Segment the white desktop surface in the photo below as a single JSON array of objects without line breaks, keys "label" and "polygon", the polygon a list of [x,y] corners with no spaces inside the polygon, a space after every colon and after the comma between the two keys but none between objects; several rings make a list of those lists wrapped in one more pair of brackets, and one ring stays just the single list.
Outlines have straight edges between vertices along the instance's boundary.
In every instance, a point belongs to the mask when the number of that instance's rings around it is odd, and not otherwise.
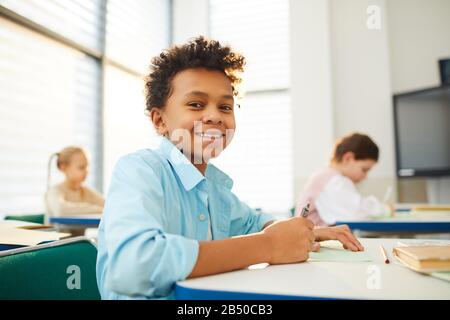
[{"label": "white desktop surface", "polygon": [[[215,291],[241,293],[248,293],[314,298],[361,299],[450,299],[450,282],[443,281],[405,268],[392,256],[392,249],[400,239],[360,239],[373,261],[369,262],[310,262],[294,264],[268,266],[264,269],[242,270],[178,282],[176,286],[185,289],[182,298],[189,299],[187,292],[191,290],[199,290],[204,293],[204,298],[208,298],[208,291]],[[380,243],[384,246],[392,263],[384,264],[379,247]],[[372,281],[378,272],[380,279],[380,289],[370,288],[377,282]]]}]

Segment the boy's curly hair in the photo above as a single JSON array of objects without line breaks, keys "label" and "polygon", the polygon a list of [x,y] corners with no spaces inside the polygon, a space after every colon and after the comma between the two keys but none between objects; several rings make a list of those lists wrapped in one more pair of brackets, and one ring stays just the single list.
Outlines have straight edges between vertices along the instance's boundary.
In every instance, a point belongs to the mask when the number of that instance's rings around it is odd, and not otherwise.
[{"label": "boy's curly hair", "polygon": [[154,108],[162,108],[166,103],[168,98],[172,92],[171,81],[176,74],[184,70],[194,68],[205,68],[209,70],[213,70],[222,71],[230,80],[233,90],[233,95],[238,96],[238,91],[237,87],[242,80],[238,74],[244,70],[245,58],[240,54],[232,51],[231,47],[222,45],[217,41],[208,39],[202,36],[199,36],[180,46],[174,46],[166,50],[151,60],[150,73],[145,79],[146,112],[150,112]]}]

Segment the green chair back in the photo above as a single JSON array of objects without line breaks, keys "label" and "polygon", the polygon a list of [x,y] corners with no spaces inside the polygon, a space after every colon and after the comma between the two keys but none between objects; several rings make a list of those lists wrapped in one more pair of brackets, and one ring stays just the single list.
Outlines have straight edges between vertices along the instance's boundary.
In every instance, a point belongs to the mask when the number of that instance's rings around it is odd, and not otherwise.
[{"label": "green chair back", "polygon": [[291,216],[294,217],[295,216],[295,212],[296,208],[294,207],[292,207],[289,211]]},{"label": "green chair back", "polygon": [[7,216],[6,215],[5,220],[13,220],[29,222],[41,224],[44,224],[44,214],[31,214],[33,215],[29,215],[11,216]]},{"label": "green chair back", "polygon": [[95,245],[88,239],[83,236],[36,246],[0,252],[0,300],[4,299],[61,300],[99,300],[100,296],[96,281],[96,264],[97,250]]}]

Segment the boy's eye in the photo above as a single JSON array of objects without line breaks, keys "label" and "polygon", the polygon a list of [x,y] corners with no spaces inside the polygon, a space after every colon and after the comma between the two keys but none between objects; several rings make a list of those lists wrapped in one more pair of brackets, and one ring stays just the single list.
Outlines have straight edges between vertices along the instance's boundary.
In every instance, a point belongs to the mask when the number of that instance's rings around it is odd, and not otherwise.
[{"label": "boy's eye", "polygon": [[196,102],[190,102],[192,103],[188,103],[188,107],[189,106],[196,108],[201,108],[204,106],[200,103]]},{"label": "boy's eye", "polygon": [[220,108],[222,110],[228,111],[232,111],[233,109],[233,107],[229,105],[221,105]]}]

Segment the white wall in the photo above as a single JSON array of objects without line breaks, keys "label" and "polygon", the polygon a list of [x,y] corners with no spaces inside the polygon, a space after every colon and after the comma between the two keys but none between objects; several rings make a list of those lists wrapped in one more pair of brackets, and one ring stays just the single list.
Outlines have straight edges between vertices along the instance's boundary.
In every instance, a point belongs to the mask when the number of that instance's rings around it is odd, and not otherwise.
[{"label": "white wall", "polygon": [[174,43],[178,44],[186,42],[190,38],[200,35],[208,35],[208,20],[209,22],[208,13],[208,0],[173,0],[173,9],[172,13],[173,21],[173,29],[172,34]]},{"label": "white wall", "polygon": [[334,130],[333,117],[331,79],[329,5],[328,0],[290,0],[291,40],[291,89],[294,153],[294,190],[296,199],[307,178],[312,171],[326,165],[329,159],[334,138],[333,134]]},{"label": "white wall", "polygon": [[[381,155],[379,163],[370,175],[370,179],[359,186],[363,193],[370,193],[382,197],[388,186],[396,187],[394,154],[389,57],[387,30],[385,20],[385,1],[349,0],[291,0],[291,35],[292,99],[295,146],[294,155],[295,177],[295,190],[296,196],[301,191],[307,178],[313,170],[327,165],[335,139],[354,131],[360,131],[368,134],[380,145]],[[366,10],[369,5],[378,5],[381,10],[382,22],[380,30],[368,30],[366,23],[368,16]]]},{"label": "white wall", "polygon": [[[298,195],[311,171],[327,164],[330,154],[334,139],[331,76],[330,45],[329,0],[290,0],[290,13],[291,33],[290,38],[291,56],[291,85],[290,90],[292,105],[292,120],[294,147],[294,199]],[[206,34],[208,30],[208,0],[174,0],[174,8],[173,13],[174,21],[173,38],[175,43],[179,43],[199,34]]]},{"label": "white wall", "polygon": [[[353,131],[363,132],[371,136],[380,148],[380,158],[378,163],[370,173],[369,178],[359,186],[362,193],[370,193],[382,198],[387,186],[396,187],[395,168],[395,160],[391,93],[388,36],[389,32],[386,22],[386,13],[385,0],[330,0],[331,54],[334,101],[334,137],[338,138]],[[369,29],[366,22],[372,16],[367,13],[367,8],[373,5],[379,6],[381,22],[380,29]]]},{"label": "white wall", "polygon": [[[293,135],[294,139],[294,192],[297,197],[311,171],[327,164],[334,140],[343,135],[356,130],[368,133],[380,146],[381,158],[366,182],[361,183],[360,189],[364,194],[372,193],[382,198],[387,186],[396,186],[394,140],[392,110],[392,93],[437,85],[439,81],[437,65],[430,65],[440,57],[450,57],[450,20],[447,16],[450,11],[450,1],[445,0],[290,0],[291,42],[291,87]],[[208,0],[174,0],[174,42],[182,42],[191,37],[208,31]],[[366,11],[369,5],[378,5],[381,10],[381,30],[368,30],[366,23],[369,16]],[[413,195],[420,201],[427,198],[425,187],[412,180],[410,185],[400,184],[400,190]],[[439,185],[441,194],[450,195],[449,179],[440,179]]]},{"label": "white wall", "polygon": [[[406,92],[424,88],[438,86],[440,82],[439,70],[437,61],[442,58],[450,58],[450,21],[449,17],[450,9],[450,0],[390,0],[386,2],[389,30],[389,39],[391,63],[392,92],[397,93]],[[409,200],[408,194],[422,193],[421,198],[427,198],[431,202],[450,203],[450,178],[432,179],[405,179],[401,181],[400,196]]]},{"label": "white wall", "polygon": [[388,0],[387,5],[387,12],[389,28],[389,41],[391,58],[392,80],[392,86],[393,92],[398,93],[436,86],[440,84],[439,71],[437,61],[441,58],[450,58],[450,1],[446,0]]},{"label": "white wall", "polygon": [[[450,0],[350,0],[298,1],[292,0],[291,5],[292,43],[292,64],[293,72],[292,83],[294,134],[297,146],[308,146],[308,160],[301,147],[295,149],[295,193],[302,189],[306,178],[312,167],[323,165],[331,151],[330,141],[355,130],[368,133],[380,146],[381,154],[380,160],[367,180],[358,187],[365,194],[371,193],[382,197],[387,186],[396,186],[395,159],[392,107],[392,94],[432,86],[440,84],[437,59],[450,56],[450,20],[448,16]],[[440,179],[415,179],[399,183],[399,198],[409,201],[421,201],[450,202],[450,178]],[[366,23],[369,15],[366,11],[370,5],[377,5],[381,10],[381,30],[368,30]],[[323,96],[316,97],[317,90],[323,90]],[[331,102],[326,100],[329,93],[332,98]],[[304,119],[312,120],[304,125]]]}]

